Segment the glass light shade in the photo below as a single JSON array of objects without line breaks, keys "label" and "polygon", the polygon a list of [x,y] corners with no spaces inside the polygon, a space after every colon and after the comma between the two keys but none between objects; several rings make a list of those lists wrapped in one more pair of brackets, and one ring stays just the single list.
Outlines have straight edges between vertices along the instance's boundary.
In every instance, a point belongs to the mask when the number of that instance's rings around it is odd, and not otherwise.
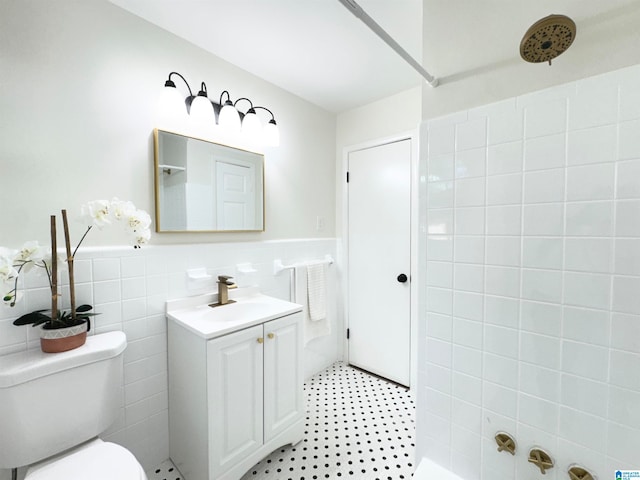
[{"label": "glass light shade", "polygon": [[207,97],[198,95],[194,98],[191,104],[190,111],[190,124],[201,126],[206,126],[213,129],[215,125],[215,114],[213,108],[213,106]]},{"label": "glass light shade", "polygon": [[272,120],[263,128],[264,141],[267,146],[278,146],[280,142],[279,131],[277,126],[274,120]]},{"label": "glass light shade", "polygon": [[188,116],[184,99],[175,87],[169,87],[165,86],[162,91],[158,102],[156,123],[159,128],[171,131],[178,132],[182,131],[185,127],[187,122]]},{"label": "glass light shade", "polygon": [[242,120],[242,137],[246,140],[253,143],[261,143],[263,139],[262,140],[263,132],[262,125],[260,119],[254,111],[249,110]]},{"label": "glass light shade", "polygon": [[233,105],[227,102],[222,108],[219,114],[218,123],[219,127],[228,133],[232,134],[236,134],[240,133],[241,127],[240,117],[237,111]]}]

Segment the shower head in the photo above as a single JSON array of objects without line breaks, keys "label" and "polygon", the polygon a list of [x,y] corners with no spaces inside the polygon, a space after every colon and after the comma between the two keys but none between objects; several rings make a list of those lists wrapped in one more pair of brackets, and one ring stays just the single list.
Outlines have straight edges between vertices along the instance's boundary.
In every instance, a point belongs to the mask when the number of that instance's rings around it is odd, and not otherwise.
[{"label": "shower head", "polygon": [[576,25],[572,19],[564,15],[550,15],[535,22],[526,32],[520,44],[520,55],[525,61],[534,63],[549,62],[567,50],[574,40],[576,35]]}]

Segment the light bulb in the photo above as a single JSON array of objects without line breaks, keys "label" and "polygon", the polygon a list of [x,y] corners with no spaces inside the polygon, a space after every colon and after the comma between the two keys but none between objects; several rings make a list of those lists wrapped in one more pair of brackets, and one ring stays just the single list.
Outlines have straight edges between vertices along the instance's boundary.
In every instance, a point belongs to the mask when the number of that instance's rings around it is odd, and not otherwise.
[{"label": "light bulb", "polygon": [[215,122],[215,114],[212,105],[207,96],[198,95],[192,101],[190,109],[190,122],[195,125],[206,126],[213,129]]},{"label": "light bulb", "polygon": [[253,108],[250,108],[247,112],[242,120],[242,137],[246,140],[253,143],[261,143],[263,139],[262,137],[263,135],[262,125],[260,120]]},{"label": "light bulb", "polygon": [[264,136],[264,141],[267,146],[278,146],[280,142],[279,131],[276,123],[273,118],[264,128],[263,132]]},{"label": "light bulb", "polygon": [[178,132],[183,131],[186,125],[188,117],[186,107],[183,99],[175,86],[165,86],[161,93],[158,103],[156,123],[158,128],[164,129],[169,131]]},{"label": "light bulb", "polygon": [[240,133],[241,126],[239,114],[231,102],[227,101],[222,108],[219,114],[219,118],[218,123],[219,127],[227,133],[235,135]]}]

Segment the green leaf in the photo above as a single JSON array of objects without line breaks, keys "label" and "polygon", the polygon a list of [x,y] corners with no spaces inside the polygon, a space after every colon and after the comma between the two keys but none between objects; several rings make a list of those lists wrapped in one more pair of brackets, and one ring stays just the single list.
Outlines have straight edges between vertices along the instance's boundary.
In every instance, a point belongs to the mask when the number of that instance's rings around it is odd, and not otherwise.
[{"label": "green leaf", "polygon": [[84,304],[77,307],[76,310],[77,313],[81,313],[86,312],[92,310],[93,307],[92,306],[87,304]]},{"label": "green leaf", "polygon": [[49,316],[42,314],[41,311],[36,311],[24,315],[20,317],[13,322],[13,325],[19,326],[24,325],[31,324],[38,325],[46,322],[51,320]]}]

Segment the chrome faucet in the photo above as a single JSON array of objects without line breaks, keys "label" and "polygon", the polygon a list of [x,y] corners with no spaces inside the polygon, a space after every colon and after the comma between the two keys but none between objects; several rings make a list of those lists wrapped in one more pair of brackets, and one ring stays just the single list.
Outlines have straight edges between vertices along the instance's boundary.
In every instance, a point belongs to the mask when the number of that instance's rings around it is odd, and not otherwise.
[{"label": "chrome faucet", "polygon": [[217,283],[218,285],[218,305],[224,305],[228,303],[234,303],[233,299],[230,301],[228,297],[228,290],[231,289],[237,288],[237,286],[231,279],[234,277],[223,275],[219,275]]}]

